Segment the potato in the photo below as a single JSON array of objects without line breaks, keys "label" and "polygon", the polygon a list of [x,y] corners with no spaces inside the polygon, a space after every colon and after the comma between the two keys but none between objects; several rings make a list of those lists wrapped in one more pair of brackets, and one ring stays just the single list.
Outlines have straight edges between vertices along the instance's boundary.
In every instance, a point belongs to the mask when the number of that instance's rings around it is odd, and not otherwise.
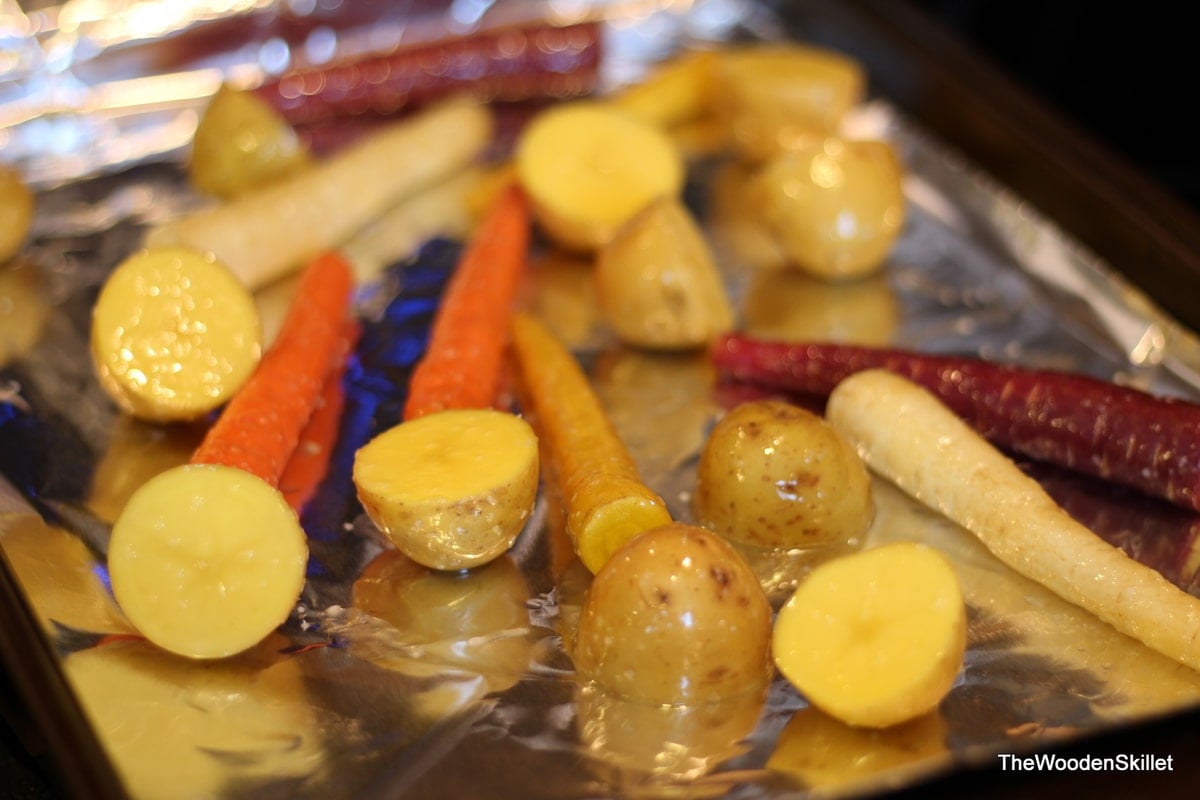
[{"label": "potato", "polygon": [[248,472],[231,467],[208,465],[183,465],[157,475],[133,494],[112,529],[108,558],[112,590],[121,609],[140,633],[157,645],[176,654],[198,659],[222,658],[254,647],[287,619],[303,588],[308,556],[307,540],[296,514],[275,488]]},{"label": "potato", "polygon": [[700,455],[694,504],[698,523],[731,540],[763,548],[814,548],[853,542],[865,534],[875,514],[868,471],[848,442],[819,416],[801,407],[777,400],[755,400],[737,405],[715,423]]},{"label": "potato", "polygon": [[532,119],[517,141],[515,158],[518,181],[528,194],[538,223],[549,237],[567,249],[591,253],[612,238],[617,229],[651,201],[661,196],[677,195],[682,189],[685,177],[685,163],[675,144],[659,128],[613,106],[591,101],[576,101],[555,106]]},{"label": "potato", "polygon": [[36,203],[32,192],[21,175],[16,169],[0,163],[0,264],[9,260],[18,252],[27,239],[34,215]]},{"label": "potato", "polygon": [[718,58],[717,51],[697,50],[683,53],[654,67],[641,81],[623,88],[612,98],[612,102],[623,110],[648,122],[666,128],[690,122],[709,113],[712,107],[713,73]]},{"label": "potato", "polygon": [[619,698],[652,703],[701,703],[762,690],[772,675],[769,647],[772,609],[756,577],[730,545],[708,531],[682,523],[671,523],[646,531],[623,545],[597,572],[582,607],[572,655],[579,675]]},{"label": "potato", "polygon": [[595,271],[598,303],[605,318],[621,340],[634,347],[670,350],[701,348],[714,336],[733,327],[733,314],[721,277],[704,236],[689,212],[676,197],[663,197],[650,203],[619,230],[598,254]]},{"label": "potato", "polygon": [[951,689],[962,665],[966,644],[966,609],[958,579],[948,560],[929,546],[911,542],[897,542],[826,562],[812,571],[778,613],[772,640],[773,658],[780,671],[812,705],[850,725],[882,729],[914,719],[933,710]]},{"label": "potato", "polygon": [[513,414],[489,409],[454,409],[427,414],[404,422],[376,436],[356,452],[352,477],[367,515],[401,552],[420,564],[438,570],[468,569],[491,562],[511,547],[530,516],[536,499],[539,475],[538,440],[528,423]]},{"label": "potato", "polygon": [[119,264],[106,280],[93,310],[91,329],[91,353],[100,385],[121,409],[141,419],[158,422],[195,420],[224,404],[248,380],[258,366],[263,350],[261,322],[253,296],[223,264],[210,256],[185,248],[167,247],[138,251]]},{"label": "potato", "polygon": [[834,132],[844,114],[864,97],[866,82],[865,70],[856,61],[830,50],[794,44],[744,46],[721,54],[713,71],[716,112],[723,121],[738,152],[748,160],[759,161],[802,144],[810,139]]},{"label": "potato", "polygon": [[792,266],[821,279],[838,281],[860,278],[878,272],[904,226],[905,214],[901,165],[889,143],[872,140],[851,141],[830,136],[770,160],[754,179],[764,221]]},{"label": "potato", "polygon": [[223,85],[212,98],[203,113],[195,131],[188,167],[190,181],[199,191],[223,198],[232,197],[308,167],[313,162],[307,148],[287,121],[264,100],[252,92]]}]

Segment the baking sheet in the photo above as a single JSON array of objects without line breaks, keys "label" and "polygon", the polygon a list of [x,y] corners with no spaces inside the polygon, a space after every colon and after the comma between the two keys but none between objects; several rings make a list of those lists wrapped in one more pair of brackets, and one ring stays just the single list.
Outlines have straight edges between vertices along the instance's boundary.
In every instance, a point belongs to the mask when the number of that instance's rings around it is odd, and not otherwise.
[{"label": "baking sheet", "polygon": [[[761,701],[682,709],[651,709],[606,701],[577,684],[562,646],[587,583],[547,498],[509,556],[464,576],[430,575],[393,555],[353,507],[314,548],[326,570],[309,582],[301,605],[281,633],[250,653],[215,665],[181,662],[134,638],[106,590],[101,558],[106,530],[128,492],[156,471],[187,459],[198,431],[149,427],[117,416],[95,385],[86,354],[88,309],[107,271],[135,246],[144,226],[193,205],[176,162],[169,159],[46,189],[27,261],[0,272],[6,364],[1,379],[4,448],[0,543],[95,731],[132,797],[408,796],[595,797],[636,795],[770,797],[873,792],[912,784],[927,776],[1200,704],[1200,674],[1166,660],[1007,570],[961,530],[876,481],[877,519],[862,546],[898,539],[927,541],[953,557],[970,605],[970,647],[961,677],[937,714],[891,731],[865,732],[843,727],[809,708],[781,679]],[[786,273],[758,271],[753,227],[739,215],[737,168],[718,160],[696,164],[689,195],[708,229],[748,330],[765,334],[832,338],[983,355],[1098,374],[1166,393],[1195,396],[1195,341],[1045,218],[923,131],[880,97],[853,117],[854,130],[893,140],[908,168],[909,221],[882,277],[852,285],[826,287]],[[649,483],[663,495],[677,518],[689,520],[695,458],[708,425],[731,399],[716,389],[702,355],[666,356],[615,346],[595,315],[587,265],[549,256],[537,259],[535,308],[576,349]],[[1073,514],[1196,593],[1196,516],[1059,473],[1037,473]],[[612,84],[635,77],[646,63],[693,39],[778,33],[766,9],[730,3],[702,3],[646,13],[646,5],[605,8]],[[455,243],[443,241],[361,292],[364,314],[422,273],[434,283],[452,261]],[[748,554],[777,603],[821,554]]]}]

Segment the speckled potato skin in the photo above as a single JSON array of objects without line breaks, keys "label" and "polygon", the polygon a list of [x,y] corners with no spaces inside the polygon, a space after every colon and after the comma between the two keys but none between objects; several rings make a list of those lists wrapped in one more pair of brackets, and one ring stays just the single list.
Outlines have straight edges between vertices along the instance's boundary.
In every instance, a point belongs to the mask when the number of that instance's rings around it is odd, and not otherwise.
[{"label": "speckled potato skin", "polygon": [[822,417],[799,406],[780,401],[768,400],[746,402],[732,409],[715,424],[705,444],[698,468],[695,508],[698,524],[734,541],[765,548],[813,548],[849,542],[864,534],[874,517],[869,474],[855,451]]},{"label": "speckled potato skin", "polygon": [[834,282],[859,279],[879,272],[903,228],[907,211],[902,186],[903,168],[890,143],[871,140],[850,140],[828,137],[770,160],[754,179],[765,225],[773,233],[792,267],[818,278]]},{"label": "speckled potato skin", "polygon": [[597,573],[584,601],[572,653],[579,676],[622,698],[653,703],[685,703],[708,702],[763,689],[773,674],[770,650],[772,611],[758,579],[732,546],[707,530],[675,521],[643,533],[618,550]]}]

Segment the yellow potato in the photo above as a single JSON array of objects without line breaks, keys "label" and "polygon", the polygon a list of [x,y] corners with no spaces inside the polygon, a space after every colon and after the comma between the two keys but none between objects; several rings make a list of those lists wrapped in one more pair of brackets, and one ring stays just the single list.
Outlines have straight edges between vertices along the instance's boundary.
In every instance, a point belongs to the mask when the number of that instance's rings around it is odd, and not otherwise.
[{"label": "yellow potato", "polygon": [[681,125],[708,114],[712,107],[713,72],[718,58],[717,51],[698,50],[684,53],[655,67],[643,80],[622,89],[612,98],[612,102],[628,113],[662,127]]},{"label": "yellow potato", "polygon": [[902,188],[902,168],[891,146],[881,141],[855,141],[828,137],[770,160],[754,179],[764,220],[791,265],[821,279],[840,281],[865,277],[881,269],[905,222],[905,203]]},{"label": "yellow potato", "polygon": [[863,99],[866,86],[866,73],[858,62],[834,51],[796,44],[775,44],[736,48],[721,54],[713,71],[715,84],[713,91],[717,112],[729,131],[729,135],[740,155],[749,160],[762,160],[819,136],[833,132],[846,112]]},{"label": "yellow potato", "polygon": [[670,350],[701,348],[716,335],[733,327],[733,314],[720,272],[701,230],[689,212],[677,198],[665,196],[653,201],[626,223],[599,251],[595,268],[598,301],[604,317],[622,341],[636,347]]},{"label": "yellow potato", "polygon": [[865,534],[875,514],[867,468],[846,440],[818,415],[793,404],[772,400],[743,402],[718,420],[709,434],[699,461],[694,502],[698,523],[730,539],[763,548],[810,548],[853,543]]},{"label": "yellow potato", "polygon": [[313,162],[307,148],[287,121],[264,100],[252,92],[223,85],[212,98],[202,115],[195,132],[188,167],[190,180],[200,191],[220,197],[232,197],[308,167]]},{"label": "yellow potato", "polygon": [[498,557],[511,547],[532,513],[538,488],[539,462],[537,437],[527,422],[513,414],[489,409],[457,409],[428,414],[402,423],[376,436],[356,453],[352,476],[367,515],[400,551],[416,562],[437,570],[457,570],[480,566]]},{"label": "yellow potato", "polygon": [[966,644],[966,609],[956,574],[945,557],[926,545],[902,541],[836,559],[814,569],[778,613],[772,643],[774,661],[781,672],[813,706],[848,724],[872,728],[883,728],[912,720],[934,709],[950,690],[962,665]]},{"label": "yellow potato", "polygon": [[643,532],[615,552],[596,573],[581,610],[572,656],[580,676],[620,698],[652,703],[701,703],[762,690],[772,675],[769,647],[771,632],[771,607],[756,577],[731,546],[710,532],[683,523],[672,523]]},{"label": "yellow potato", "polygon": [[127,258],[107,278],[92,313],[91,352],[101,386],[122,409],[137,417],[153,421],[194,420],[224,404],[254,372],[262,353],[261,325],[253,297],[220,262],[184,247],[143,250]]},{"label": "yellow potato", "polygon": [[18,252],[27,239],[34,215],[36,203],[33,194],[21,175],[16,169],[0,163],[0,263],[8,261]]},{"label": "yellow potato", "polygon": [[117,604],[142,635],[162,648],[193,659],[222,658],[256,646],[289,617],[303,586],[308,554],[306,537],[295,514],[278,491],[254,475],[232,467],[187,464],[161,473],[132,495],[113,528],[107,557],[112,588]]},{"label": "yellow potato", "polygon": [[686,172],[683,158],[669,137],[655,126],[610,105],[589,101],[577,101],[556,106],[540,114],[526,127],[516,145],[516,169],[519,182],[528,194],[538,223],[551,238],[568,249],[591,252],[612,238],[618,228],[649,203],[660,196],[675,196],[682,190]]}]

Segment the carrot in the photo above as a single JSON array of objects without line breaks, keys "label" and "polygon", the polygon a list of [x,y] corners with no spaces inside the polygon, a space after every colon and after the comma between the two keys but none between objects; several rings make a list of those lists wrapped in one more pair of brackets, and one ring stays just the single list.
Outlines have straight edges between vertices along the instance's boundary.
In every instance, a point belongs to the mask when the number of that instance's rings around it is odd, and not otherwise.
[{"label": "carrot", "polygon": [[572,354],[540,321],[527,313],[518,313],[512,323],[513,348],[523,400],[531,416],[531,423],[547,451],[547,461],[555,477],[567,516],[566,530],[578,555],[588,569],[595,573],[622,544],[643,531],[672,522],[664,501],[642,482],[636,464]]},{"label": "carrot", "polygon": [[[327,472],[340,429],[340,422],[345,403],[344,373],[347,363],[343,362],[340,368],[333,369],[327,377],[312,414],[300,435],[298,442],[279,479],[279,487],[290,506],[299,512],[313,495]],[[348,352],[358,337],[358,323],[349,322],[343,337]]]},{"label": "carrot", "polygon": [[1200,671],[1200,599],[1185,593],[1155,570],[1132,559],[1074,520],[1046,491],[927,390],[907,378],[881,369],[868,369],[851,376],[837,385],[827,404],[828,421],[857,448],[870,468],[911,496],[967,529],[1003,563],[1128,635],[1176,661]]},{"label": "carrot", "polygon": [[994,363],[977,358],[828,343],[805,343],[764,340],[741,334],[729,334],[716,341],[710,353],[719,377],[803,395],[827,396],[844,377],[868,368],[883,368],[906,377],[928,389],[989,440],[1003,449],[1136,489],[1193,510],[1200,510],[1200,404],[1156,395],[1081,374]]},{"label": "carrot", "polygon": [[265,354],[256,372],[229,403],[191,458],[193,464],[220,464],[245,470],[275,487],[295,449],[304,428],[312,414],[326,378],[334,362],[343,355],[345,322],[352,285],[351,266],[340,255],[330,252],[313,260],[302,277],[276,340]]},{"label": "carrot", "polygon": [[589,92],[596,82],[600,60],[600,26],[592,21],[563,27],[543,23],[483,32],[465,37],[395,49],[382,55],[356,56],[320,66],[293,70],[255,90],[293,125],[324,123],[358,115],[389,116],[458,92],[468,92],[484,101],[499,99],[509,101],[567,97]]},{"label": "carrot", "polygon": [[509,184],[495,199],[459,261],[447,287],[434,322],[427,351],[417,365],[411,380],[404,419],[413,419],[432,412],[449,409],[489,408],[496,403],[503,381],[504,355],[516,292],[526,267],[530,232],[530,212],[524,193],[514,184]]}]

